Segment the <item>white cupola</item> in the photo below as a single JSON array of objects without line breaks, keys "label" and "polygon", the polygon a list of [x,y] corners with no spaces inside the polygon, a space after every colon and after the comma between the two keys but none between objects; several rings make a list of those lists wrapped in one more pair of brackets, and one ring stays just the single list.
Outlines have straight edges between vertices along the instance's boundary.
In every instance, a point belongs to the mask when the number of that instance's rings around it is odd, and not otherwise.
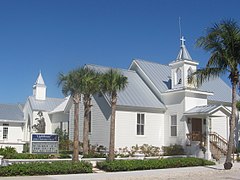
[{"label": "white cupola", "polygon": [[42,77],[42,75],[40,71],[37,79],[34,85],[33,86],[33,96],[34,96],[36,100],[45,100],[46,98],[46,86]]},{"label": "white cupola", "polygon": [[197,66],[199,63],[195,61],[193,61],[185,45],[185,41],[184,37],[181,37],[180,42],[181,42],[180,49],[180,50],[177,57],[175,61],[171,62],[169,65],[171,68],[171,85],[172,89],[186,88],[189,87],[193,88],[194,86],[190,84],[188,84],[188,76],[190,75],[197,70]]}]

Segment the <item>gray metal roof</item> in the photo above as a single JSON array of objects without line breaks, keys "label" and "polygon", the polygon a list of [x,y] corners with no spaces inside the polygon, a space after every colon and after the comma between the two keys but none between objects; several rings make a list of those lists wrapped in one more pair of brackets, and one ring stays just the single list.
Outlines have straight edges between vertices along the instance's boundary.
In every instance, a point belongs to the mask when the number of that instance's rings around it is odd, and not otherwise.
[{"label": "gray metal roof", "polygon": [[23,118],[23,113],[20,106],[17,104],[11,104],[13,105],[7,104],[0,104],[0,120],[7,121],[17,121],[21,122],[24,121]]},{"label": "gray metal roof", "polygon": [[167,65],[165,65],[153,62],[146,61],[138,59],[134,59],[134,61],[148,77],[160,92],[165,92],[166,90],[171,89],[171,68]]},{"label": "gray metal roof", "polygon": [[200,114],[205,115],[209,115],[215,112],[221,108],[225,110],[224,111],[230,115],[231,113],[230,111],[223,106],[221,105],[207,105],[203,106],[197,106],[189,110],[184,113],[186,115],[193,115],[197,114],[198,115]]},{"label": "gray metal roof", "polygon": [[[146,61],[145,60],[135,59],[134,61],[147,76],[152,82],[160,92],[164,92],[170,89],[171,89],[171,67],[167,65],[163,65],[158,63]],[[202,85],[199,89],[199,90],[212,92],[215,94],[212,96],[208,96],[208,100],[218,101],[225,102],[231,102],[231,88],[219,77],[211,80],[212,81],[204,82]]]},{"label": "gray metal roof", "polygon": [[52,111],[64,101],[66,100],[63,98],[48,98],[47,96],[46,100],[36,100],[34,96],[31,96],[27,99],[29,99],[30,105],[31,106],[33,110],[45,111],[49,112]]},{"label": "gray metal roof", "polygon": [[220,106],[218,105],[206,105],[204,106],[197,106],[185,112],[184,114],[207,114],[212,111],[218,107]]},{"label": "gray metal roof", "polygon": [[[118,70],[125,76],[128,78],[128,84],[125,90],[118,93],[118,98],[117,105],[124,106],[142,107],[157,108],[165,108],[165,107],[157,98],[152,92],[138,75],[135,71],[120,69],[116,69]],[[91,68],[99,72],[103,73],[110,69],[109,67],[105,67],[93,65],[87,65],[87,67]]]}]

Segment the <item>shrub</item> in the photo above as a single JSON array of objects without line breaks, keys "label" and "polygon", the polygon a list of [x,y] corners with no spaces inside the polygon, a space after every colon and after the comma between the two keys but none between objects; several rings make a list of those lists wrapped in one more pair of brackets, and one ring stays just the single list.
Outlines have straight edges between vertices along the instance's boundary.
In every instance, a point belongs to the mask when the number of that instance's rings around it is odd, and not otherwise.
[{"label": "shrub", "polygon": [[182,167],[199,166],[210,165],[214,165],[215,163],[213,162],[198,158],[170,158],[166,159],[161,159],[141,160],[120,160],[110,161],[98,162],[97,165],[98,168],[109,172],[124,171],[143,170],[154,169],[173,168]]},{"label": "shrub", "polygon": [[1,146],[0,151],[0,155],[4,156],[4,158],[8,158],[14,155],[15,154],[17,154],[17,152],[15,148],[11,147],[7,147],[3,148]]},{"label": "shrub", "polygon": [[63,150],[67,151],[71,149],[72,149],[73,143],[70,139],[69,141],[69,136],[66,130],[63,130],[58,127],[58,128],[55,129],[55,133],[58,135],[59,139],[59,150]]},{"label": "shrub", "polygon": [[3,157],[6,159],[47,159],[51,156],[48,154],[37,154],[21,153],[17,153],[13,154],[10,154],[6,156]]},{"label": "shrub", "polygon": [[134,154],[139,153],[144,154],[145,157],[156,156],[160,156],[161,152],[161,149],[158,147],[146,144],[144,144],[140,146],[137,143],[136,146],[132,146],[130,150],[128,150],[128,147],[123,148],[119,148],[119,150],[117,156],[124,157],[134,156]]},{"label": "shrub", "polygon": [[97,153],[91,152],[88,154],[86,154],[82,157],[85,158],[106,158],[106,155],[102,153]]},{"label": "shrub", "polygon": [[163,155],[167,156],[176,155],[182,155],[184,154],[184,150],[182,146],[180,145],[174,144],[176,145],[164,146],[162,147],[163,153]]},{"label": "shrub", "polygon": [[70,174],[87,173],[91,173],[92,171],[92,166],[90,163],[84,162],[79,162],[75,163],[71,162],[62,161],[60,162],[55,162],[49,163],[45,162],[43,163],[39,162],[22,164],[14,164],[9,166],[1,167],[0,170],[0,176],[16,176],[35,175],[45,175],[64,174]]}]

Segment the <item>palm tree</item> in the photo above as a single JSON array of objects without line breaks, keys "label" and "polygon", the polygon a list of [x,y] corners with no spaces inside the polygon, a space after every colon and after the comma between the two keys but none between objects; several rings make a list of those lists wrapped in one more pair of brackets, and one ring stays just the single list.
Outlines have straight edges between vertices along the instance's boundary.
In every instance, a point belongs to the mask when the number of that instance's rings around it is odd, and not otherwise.
[{"label": "palm tree", "polygon": [[72,160],[75,162],[79,161],[79,116],[79,107],[81,99],[82,87],[82,79],[84,74],[84,70],[83,68],[79,68],[69,72],[69,73],[65,75],[61,73],[59,75],[58,79],[58,83],[59,87],[61,84],[62,88],[62,91],[65,96],[70,95],[73,101],[74,105],[74,131],[73,150],[73,155]]},{"label": "palm tree", "polygon": [[109,150],[109,154],[108,158],[110,161],[114,160],[115,139],[115,118],[117,99],[117,94],[119,91],[123,91],[126,87],[128,82],[127,81],[127,77],[121,74],[118,70],[114,69],[111,69],[101,76],[101,89],[103,93],[106,93],[110,100],[111,106],[111,112],[110,131],[110,137]]},{"label": "palm tree", "polygon": [[88,154],[88,149],[89,145],[88,141],[89,129],[89,123],[91,107],[91,95],[95,94],[95,93],[99,92],[99,74],[97,73],[93,70],[87,67],[85,67],[84,70],[84,75],[82,81],[83,84],[81,85],[83,86],[82,90],[84,107],[84,115],[83,134],[83,154]]},{"label": "palm tree", "polygon": [[[239,81],[239,73],[238,66],[240,62],[240,28],[234,20],[228,20],[226,21],[222,21],[218,24],[216,24],[212,27],[207,29],[207,33],[206,36],[200,37],[197,41],[197,46],[202,48],[207,51],[211,53],[210,57],[207,63],[205,68],[198,70],[193,74],[189,80],[191,83],[195,79],[198,85],[202,84],[204,81],[208,80],[212,77],[218,77],[223,74],[228,73],[228,78],[230,79],[232,88],[232,110],[230,120],[230,133],[227,153],[226,160],[224,166],[225,169],[231,169],[232,165],[231,155],[233,151],[234,141],[234,133],[236,118],[236,97],[237,85]],[[192,78],[194,76],[197,78]]]}]

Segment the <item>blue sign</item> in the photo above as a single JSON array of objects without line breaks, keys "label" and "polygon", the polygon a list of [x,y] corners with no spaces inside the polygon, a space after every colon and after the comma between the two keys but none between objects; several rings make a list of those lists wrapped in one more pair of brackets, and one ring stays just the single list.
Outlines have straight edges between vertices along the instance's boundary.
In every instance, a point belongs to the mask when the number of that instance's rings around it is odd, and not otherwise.
[{"label": "blue sign", "polygon": [[58,141],[58,135],[54,134],[32,134],[32,141]]}]

